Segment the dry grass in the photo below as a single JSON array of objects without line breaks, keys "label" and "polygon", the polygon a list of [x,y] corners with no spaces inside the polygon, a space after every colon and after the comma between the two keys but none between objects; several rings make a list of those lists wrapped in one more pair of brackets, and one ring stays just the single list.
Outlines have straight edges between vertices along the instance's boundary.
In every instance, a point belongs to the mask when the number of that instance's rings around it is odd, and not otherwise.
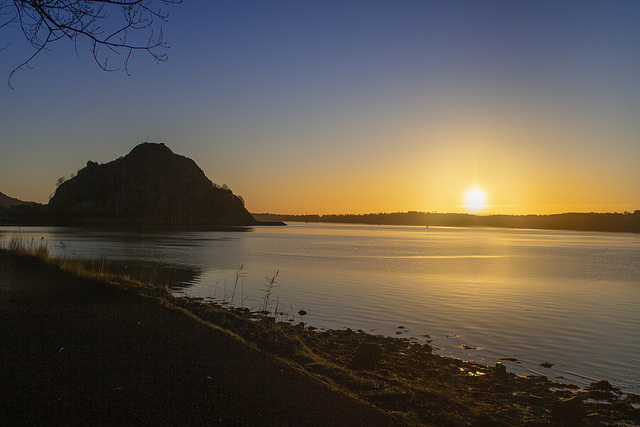
[{"label": "dry grass", "polygon": [[130,276],[126,270],[123,272],[112,266],[104,259],[96,261],[87,261],[66,256],[58,257],[52,256],[49,250],[48,243],[42,237],[39,242],[33,239],[25,239],[19,232],[6,242],[0,240],[0,249],[5,249],[19,255],[26,256],[33,256],[52,266],[76,276],[86,278],[97,279],[114,283],[129,288],[147,288],[144,292],[139,292],[155,297],[159,295],[168,296],[170,292],[166,283],[166,278],[156,269],[146,272],[145,279],[136,279]]},{"label": "dry grass", "polygon": [[[8,242],[6,249],[21,255],[31,255],[46,261],[50,261],[50,254],[48,244],[42,237],[40,241],[32,239],[28,240],[24,238],[19,234],[13,236]],[[3,241],[0,247],[4,247]]]}]

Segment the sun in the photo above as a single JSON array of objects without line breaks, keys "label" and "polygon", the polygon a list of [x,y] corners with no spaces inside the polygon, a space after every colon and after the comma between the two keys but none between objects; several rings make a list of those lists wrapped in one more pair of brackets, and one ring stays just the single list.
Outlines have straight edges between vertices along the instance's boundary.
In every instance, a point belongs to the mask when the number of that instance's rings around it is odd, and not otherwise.
[{"label": "sun", "polygon": [[484,210],[487,206],[486,204],[487,200],[486,193],[482,190],[476,187],[467,191],[464,196],[465,205],[464,203],[463,207],[472,211],[479,211]]}]

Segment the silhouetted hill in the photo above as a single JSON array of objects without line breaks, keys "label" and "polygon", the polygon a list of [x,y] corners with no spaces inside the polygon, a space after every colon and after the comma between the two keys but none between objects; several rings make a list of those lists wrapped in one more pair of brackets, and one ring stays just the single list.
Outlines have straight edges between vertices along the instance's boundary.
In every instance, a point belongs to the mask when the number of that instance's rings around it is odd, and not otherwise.
[{"label": "silhouetted hill", "polygon": [[[43,205],[38,203],[25,201],[5,195],[4,193],[0,192],[0,224],[14,224],[29,223],[33,222],[32,217],[43,212]],[[22,221],[13,221],[12,219],[18,217],[22,218]]]},{"label": "silhouetted hill", "polygon": [[163,144],[144,143],[137,146],[126,156],[104,164],[99,164],[91,161],[73,177],[60,185],[48,205],[48,216],[51,222],[58,224],[92,224],[186,226],[190,227],[209,226],[252,225],[257,222],[245,208],[242,200],[228,189],[214,185],[192,159],[175,154]]},{"label": "silhouetted hill", "polygon": [[293,221],[393,225],[434,226],[465,227],[494,227],[567,230],[584,231],[631,232],[640,233],[640,209],[632,213],[570,213],[547,215],[489,215],[485,216],[465,214],[413,212],[377,213],[358,215],[289,215],[267,214],[253,214],[259,221]]},{"label": "silhouetted hill", "polygon": [[6,195],[4,193],[0,192],[0,208],[7,208],[11,206],[24,204],[29,203]]}]

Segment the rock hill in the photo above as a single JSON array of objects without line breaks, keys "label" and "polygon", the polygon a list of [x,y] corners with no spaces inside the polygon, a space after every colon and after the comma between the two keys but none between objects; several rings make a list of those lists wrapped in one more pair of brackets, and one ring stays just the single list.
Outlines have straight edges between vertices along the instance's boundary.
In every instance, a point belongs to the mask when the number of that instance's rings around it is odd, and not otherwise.
[{"label": "rock hill", "polygon": [[18,199],[8,196],[1,192],[0,193],[0,208],[9,208],[7,207],[18,205],[22,205],[28,203]]},{"label": "rock hill", "polygon": [[175,154],[162,143],[144,143],[135,147],[128,155],[104,164],[99,164],[91,161],[73,177],[60,185],[48,205],[48,215],[54,223],[79,224],[151,225],[196,227],[205,226],[253,225],[257,222],[244,206],[243,201],[229,190],[213,184],[192,159]]},{"label": "rock hill", "polygon": [[43,205],[33,202],[22,201],[22,200],[8,196],[1,192],[0,193],[0,225],[19,224],[32,224],[38,220],[40,215],[43,213]]}]

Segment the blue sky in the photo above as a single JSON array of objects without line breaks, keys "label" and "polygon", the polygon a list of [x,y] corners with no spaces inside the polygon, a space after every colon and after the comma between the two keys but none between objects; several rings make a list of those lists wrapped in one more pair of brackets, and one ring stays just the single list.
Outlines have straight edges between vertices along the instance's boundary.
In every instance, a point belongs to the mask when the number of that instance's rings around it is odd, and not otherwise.
[{"label": "blue sky", "polygon": [[[164,35],[170,45],[168,62],[157,64],[142,53],[132,56],[129,73],[100,71],[84,44],[60,43],[13,76],[12,88],[0,83],[0,192],[23,199],[46,202],[57,178],[75,172],[90,160],[103,163],[124,155],[142,141],[165,142],[174,152],[193,158],[214,182],[225,183],[244,198],[251,212],[310,213],[355,213],[414,210],[463,211],[462,194],[476,185],[486,192],[492,213],[546,213],[570,211],[618,211],[640,209],[640,66],[640,1],[503,1],[345,1],[232,1],[226,2],[189,2],[169,8],[170,22],[164,25]],[[32,52],[14,28],[0,30],[0,63],[0,73],[5,76]]]}]

